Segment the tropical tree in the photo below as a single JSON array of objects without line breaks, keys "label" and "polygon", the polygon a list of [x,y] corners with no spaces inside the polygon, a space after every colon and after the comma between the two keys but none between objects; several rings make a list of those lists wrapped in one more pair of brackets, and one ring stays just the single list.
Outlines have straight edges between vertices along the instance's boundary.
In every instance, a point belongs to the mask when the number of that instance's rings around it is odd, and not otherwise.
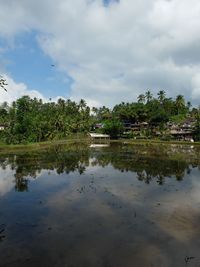
[{"label": "tropical tree", "polygon": [[111,138],[118,138],[118,137],[123,131],[123,125],[121,121],[114,118],[112,118],[112,119],[104,121],[104,127],[102,129],[103,133],[108,134],[109,134]]},{"label": "tropical tree", "polygon": [[146,91],[145,96],[148,104],[151,100],[152,100],[153,96],[150,90]]},{"label": "tropical tree", "polygon": [[166,98],[163,100],[163,104],[162,105],[166,114],[169,116],[175,115],[175,113],[174,102],[172,98]]},{"label": "tropical tree", "polygon": [[180,113],[184,113],[185,111],[185,100],[183,95],[177,95],[175,102],[175,104],[177,111],[178,116]]},{"label": "tropical tree", "polygon": [[192,106],[191,102],[189,100],[187,103],[187,108],[189,112]]},{"label": "tropical tree", "polygon": [[0,106],[0,123],[5,124],[9,123],[8,122],[8,104],[7,102],[3,102]]},{"label": "tropical tree", "polygon": [[6,91],[7,91],[6,86],[8,85],[6,81],[6,79],[2,78],[4,77],[0,75],[0,87],[4,89]]},{"label": "tropical tree", "polygon": [[157,93],[159,102],[162,104],[165,98],[166,94],[167,93],[163,90],[161,90]]},{"label": "tropical tree", "polygon": [[195,129],[195,137],[196,141],[200,141],[200,109],[199,107],[195,116],[196,120]]},{"label": "tropical tree", "polygon": [[102,107],[94,109],[92,110],[95,111],[97,120],[99,122],[109,119],[112,117],[111,110],[105,106],[102,106]]},{"label": "tropical tree", "polygon": [[145,101],[145,95],[144,94],[140,94],[137,99],[138,99],[138,103],[143,103],[144,105]]},{"label": "tropical tree", "polygon": [[127,103],[123,102],[119,104],[115,105],[113,109],[103,106],[99,108],[93,108],[90,114],[90,108],[82,98],[78,103],[71,100],[58,99],[57,103],[53,102],[43,103],[41,99],[32,99],[28,96],[24,96],[20,98],[15,102],[10,105],[3,103],[0,106],[0,123],[6,126],[4,131],[0,132],[0,139],[9,143],[35,142],[41,141],[64,138],[69,135],[75,133],[84,133],[89,131],[97,123],[102,123],[104,126],[102,130],[107,133],[116,138],[123,130],[123,125],[145,122],[148,122],[152,131],[154,128],[165,129],[167,121],[177,121],[184,120],[187,113],[196,119],[195,138],[200,138],[200,120],[199,109],[193,108],[190,112],[191,104],[189,103],[185,104],[185,100],[182,95],[178,95],[175,100],[165,97],[165,91],[159,91],[158,98],[153,98],[149,89],[145,94],[138,95],[138,102]]}]

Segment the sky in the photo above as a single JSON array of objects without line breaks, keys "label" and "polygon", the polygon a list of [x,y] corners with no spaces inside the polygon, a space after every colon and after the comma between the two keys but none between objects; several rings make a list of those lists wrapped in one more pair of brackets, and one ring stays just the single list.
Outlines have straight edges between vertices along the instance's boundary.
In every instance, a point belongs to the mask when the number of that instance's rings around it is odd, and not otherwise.
[{"label": "sky", "polygon": [[137,96],[150,89],[156,98],[158,91],[165,90],[168,97],[175,97],[180,93],[195,106],[200,104],[200,0],[80,0],[19,0],[0,0],[0,73],[8,81],[7,92],[0,90],[0,102],[6,101],[10,102],[24,95],[41,98],[45,101],[51,99],[55,101],[60,97],[77,101],[83,98],[89,105],[98,107],[104,105],[111,107],[123,101],[128,102],[137,101]]}]

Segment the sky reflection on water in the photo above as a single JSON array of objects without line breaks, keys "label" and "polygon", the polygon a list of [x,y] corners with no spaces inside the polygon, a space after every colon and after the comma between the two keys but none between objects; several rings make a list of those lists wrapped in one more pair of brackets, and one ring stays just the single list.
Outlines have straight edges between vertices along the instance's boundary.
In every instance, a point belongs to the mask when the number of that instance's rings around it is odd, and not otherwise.
[{"label": "sky reflection on water", "polygon": [[78,144],[67,147],[54,147],[42,152],[27,152],[0,156],[0,260],[0,266],[88,266],[116,267],[127,266],[200,266],[199,248],[200,244],[200,194],[199,149],[187,147],[131,146],[119,143],[106,147],[91,148],[83,144]]}]

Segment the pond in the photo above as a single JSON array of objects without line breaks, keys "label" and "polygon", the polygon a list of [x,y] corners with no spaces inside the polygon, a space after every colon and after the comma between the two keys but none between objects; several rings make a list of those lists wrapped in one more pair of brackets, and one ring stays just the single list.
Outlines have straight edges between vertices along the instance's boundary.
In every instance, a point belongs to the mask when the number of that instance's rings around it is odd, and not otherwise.
[{"label": "pond", "polygon": [[113,143],[105,145],[90,145],[82,143],[76,143],[69,145],[55,145],[40,151],[0,154],[0,266],[26,266],[107,267],[186,266],[200,266],[200,257],[199,253],[200,241],[200,147],[193,146],[163,145],[132,145],[125,143]]}]

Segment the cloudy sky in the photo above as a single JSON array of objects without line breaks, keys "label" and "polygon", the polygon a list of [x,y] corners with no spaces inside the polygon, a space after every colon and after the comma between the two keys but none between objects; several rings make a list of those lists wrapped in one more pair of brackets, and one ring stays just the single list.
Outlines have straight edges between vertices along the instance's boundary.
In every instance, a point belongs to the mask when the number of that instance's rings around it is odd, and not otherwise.
[{"label": "cloudy sky", "polygon": [[165,90],[168,96],[174,97],[178,94],[182,94],[195,105],[200,105],[200,0],[77,0],[0,0],[0,72],[8,81],[8,93],[0,91],[0,101],[11,101],[25,94],[45,99],[61,97],[77,100],[84,98],[90,106],[106,105],[111,107],[115,104],[124,101],[135,101],[138,94],[142,93],[149,89],[155,94],[160,90]]}]

